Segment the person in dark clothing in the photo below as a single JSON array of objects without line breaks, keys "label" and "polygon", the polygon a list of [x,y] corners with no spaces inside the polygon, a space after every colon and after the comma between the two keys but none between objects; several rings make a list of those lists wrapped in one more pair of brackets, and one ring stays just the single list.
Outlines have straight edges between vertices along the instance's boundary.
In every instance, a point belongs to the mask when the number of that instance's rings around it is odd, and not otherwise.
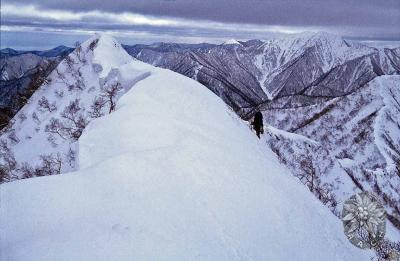
[{"label": "person in dark clothing", "polygon": [[259,111],[258,110],[254,116],[254,119],[252,123],[252,125],[254,129],[255,130],[258,137],[260,138],[260,134],[262,134],[264,133],[263,122],[263,116],[261,112]]}]

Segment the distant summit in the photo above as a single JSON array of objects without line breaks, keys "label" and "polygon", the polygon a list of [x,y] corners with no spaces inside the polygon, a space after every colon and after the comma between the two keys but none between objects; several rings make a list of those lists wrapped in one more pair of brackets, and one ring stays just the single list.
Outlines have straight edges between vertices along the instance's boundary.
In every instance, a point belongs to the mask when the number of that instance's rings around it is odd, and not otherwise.
[{"label": "distant summit", "polygon": [[234,39],[231,39],[226,41],[222,44],[225,45],[242,45],[240,42]]}]

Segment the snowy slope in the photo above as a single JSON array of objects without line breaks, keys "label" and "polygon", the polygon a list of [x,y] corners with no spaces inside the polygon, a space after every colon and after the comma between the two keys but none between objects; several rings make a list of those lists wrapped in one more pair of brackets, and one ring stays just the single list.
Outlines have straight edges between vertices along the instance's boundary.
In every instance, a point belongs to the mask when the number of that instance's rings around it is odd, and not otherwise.
[{"label": "snowy slope", "polygon": [[[67,172],[78,168],[76,160],[77,151],[76,142],[84,129],[91,120],[108,113],[111,106],[106,93],[118,83],[119,87],[113,98],[113,103],[117,102],[118,98],[131,87],[134,82],[147,76],[147,72],[143,72],[124,66],[134,60],[115,40],[105,35],[95,35],[84,43],[59,64],[55,70],[48,76],[47,80],[32,96],[25,105],[15,116],[9,125],[0,135],[0,155],[7,150],[12,152],[0,159],[0,164],[4,164],[13,178],[27,178],[40,175],[44,171],[46,175]],[[52,162],[52,168],[45,168],[46,161]]]},{"label": "snowy slope", "polygon": [[[148,77],[140,80],[119,100],[116,111],[92,121],[78,140],[80,171],[62,175],[29,179],[2,184],[0,188],[1,205],[0,210],[1,260],[207,260],[317,260],[335,261],[342,260],[367,261],[369,253],[353,247],[344,236],[340,222],[302,185],[278,162],[273,153],[265,148],[248,128],[219,98],[195,81],[167,70],[153,68],[136,60],[123,65],[127,69],[149,73]],[[97,62],[105,63],[101,57],[112,59],[112,54],[104,53],[97,56]]]},{"label": "snowy slope", "polygon": [[368,84],[352,94],[314,105],[296,108],[264,110],[265,121],[276,128],[287,131],[292,135],[296,134],[314,140],[317,144],[301,139],[282,135],[277,138],[269,134],[268,142],[271,147],[281,159],[306,185],[311,186],[306,179],[309,170],[300,164],[301,159],[311,162],[314,166],[319,184],[313,186],[325,187],[325,193],[330,195],[325,198],[326,204],[339,215],[341,203],[354,193],[360,191],[373,191],[385,206],[388,214],[388,238],[400,242],[400,170],[398,165],[400,158],[400,76],[396,75],[386,75],[377,77]]},{"label": "snowy slope", "polygon": [[[280,92],[294,94],[301,93],[306,86],[312,84],[325,74],[337,67],[355,59],[372,54],[376,50],[365,46],[350,46],[339,36],[323,32],[315,33],[309,33],[305,33],[289,35],[285,37],[273,39],[266,41],[258,48],[263,51],[255,57],[255,63],[261,72],[259,78],[260,84],[271,99],[275,98]],[[344,72],[347,74],[351,73],[349,68]],[[293,85],[288,81],[297,81]],[[352,81],[358,77],[353,76]]]}]

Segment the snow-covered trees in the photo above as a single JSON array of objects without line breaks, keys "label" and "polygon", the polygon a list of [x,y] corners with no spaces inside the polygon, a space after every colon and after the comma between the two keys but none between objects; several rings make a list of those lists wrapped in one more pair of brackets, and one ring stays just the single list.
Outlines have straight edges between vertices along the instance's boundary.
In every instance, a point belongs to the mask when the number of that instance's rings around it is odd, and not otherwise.
[{"label": "snow-covered trees", "polygon": [[[20,103],[25,106],[17,115],[1,132],[3,143],[3,151],[4,157],[0,158],[1,167],[6,176],[14,179],[56,174],[75,169],[77,157],[75,143],[91,120],[102,116],[115,110],[117,102],[123,88],[118,79],[113,79],[103,82],[100,77],[110,60],[99,62],[93,58],[100,39],[96,38],[83,44],[76,43],[75,50],[63,59],[48,77],[42,70],[38,70],[32,80],[33,91],[41,86],[40,90],[28,101],[28,96],[23,96]],[[116,49],[117,53],[116,65],[125,64],[133,59],[120,47],[113,42],[108,46]],[[29,158],[21,152],[25,146],[30,149]],[[29,147],[31,141],[35,146]],[[36,146],[43,143],[43,147]],[[98,65],[98,70],[94,68]]]},{"label": "snow-covered trees", "polygon": [[28,178],[44,176],[55,175],[60,174],[63,163],[60,154],[50,154],[46,155],[41,155],[40,158],[40,164],[36,166],[33,166],[26,162],[23,162],[18,169],[19,175],[19,177],[23,179]]},{"label": "snow-covered trees", "polygon": [[[44,154],[40,155],[40,161],[38,165],[33,165],[27,162],[18,163],[12,150],[8,144],[6,140],[0,139],[0,157],[2,160],[0,163],[0,183],[8,182],[14,180],[34,177],[39,176],[44,176],[51,175],[60,174],[63,163],[62,158],[60,153],[53,154]],[[73,160],[74,160],[74,153],[71,149],[67,156]]]},{"label": "snow-covered trees", "polygon": [[1,177],[0,182],[4,182],[12,180],[13,176],[13,174],[12,174],[17,167],[17,162],[15,159],[14,153],[12,151],[9,147],[6,141],[2,139],[0,139],[0,159],[1,157],[2,161],[0,164],[1,173]]},{"label": "snow-covered trees", "polygon": [[83,112],[83,110],[79,103],[79,99],[75,99],[62,111],[61,115],[61,119],[51,118],[49,124],[46,125],[46,132],[52,133],[57,135],[64,139],[69,139],[73,141],[77,140],[81,136],[82,132],[88,123],[87,116]]},{"label": "snow-covered trees", "polygon": [[326,175],[326,170],[332,167],[332,162],[328,156],[329,155],[328,151],[319,145],[314,143],[310,140],[302,139],[300,135],[296,136],[290,133],[277,130],[271,127],[267,129],[267,142],[271,149],[277,156],[280,161],[288,167],[297,178],[322,202],[329,207],[334,214],[339,215],[337,208],[337,199],[333,193],[334,185],[323,181],[323,176]]}]

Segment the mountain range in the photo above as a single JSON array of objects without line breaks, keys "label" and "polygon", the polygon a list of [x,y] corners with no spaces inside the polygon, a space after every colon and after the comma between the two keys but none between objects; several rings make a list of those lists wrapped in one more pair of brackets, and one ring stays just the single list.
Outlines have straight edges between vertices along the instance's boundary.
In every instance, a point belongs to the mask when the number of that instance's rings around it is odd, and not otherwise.
[{"label": "mountain range", "polygon": [[[400,48],[374,48],[347,41],[338,36],[325,33],[304,33],[270,40],[229,41],[221,45],[160,43],[145,45],[121,46],[110,39],[98,47],[94,39],[75,49],[60,48],[45,52],[15,52],[11,50],[1,50],[1,89],[0,93],[2,109],[9,113],[0,137],[3,154],[9,169],[7,181],[38,176],[57,174],[78,170],[89,165],[81,161],[79,145],[81,136],[92,121],[102,117],[115,110],[116,101],[135,84],[150,76],[148,71],[126,66],[131,58],[158,67],[170,70],[193,79],[210,90],[224,101],[227,106],[243,120],[250,121],[256,111],[262,111],[264,118],[265,134],[260,141],[264,148],[272,151],[277,159],[338,217],[341,205],[350,195],[360,191],[373,191],[384,205],[387,212],[388,221],[387,238],[400,242]],[[99,62],[92,54],[94,49],[103,56]],[[22,94],[22,102],[15,103],[16,92]],[[114,43],[119,52],[109,52]],[[108,60],[117,61],[116,64],[104,62]],[[230,133],[228,126],[224,132]],[[114,135],[108,131],[104,135]],[[41,73],[32,74],[40,69]]]}]

